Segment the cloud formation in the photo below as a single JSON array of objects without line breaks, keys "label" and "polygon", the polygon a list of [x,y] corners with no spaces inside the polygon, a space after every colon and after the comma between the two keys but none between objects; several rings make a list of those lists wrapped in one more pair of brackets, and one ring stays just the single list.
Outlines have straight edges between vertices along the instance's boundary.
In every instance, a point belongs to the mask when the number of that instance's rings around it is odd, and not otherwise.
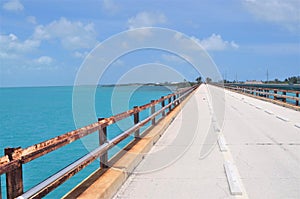
[{"label": "cloud formation", "polygon": [[259,19],[267,22],[274,23],[278,24],[292,31],[300,31],[300,16],[299,12],[300,8],[300,1],[298,0],[248,0],[244,0],[244,4],[249,12]]},{"label": "cloud formation", "polygon": [[97,35],[93,23],[83,24],[82,22],[76,21],[74,22],[62,17],[58,20],[52,22],[47,25],[40,25],[36,27],[34,33],[33,37],[38,40],[45,40],[58,39],[61,43],[63,47],[69,50],[84,49],[92,48],[97,44],[96,35]]},{"label": "cloud formation", "polygon": [[79,58],[85,58],[88,54],[89,52],[88,51],[80,52],[79,51],[75,51],[73,54],[74,57]]},{"label": "cloud formation", "polygon": [[39,57],[39,58],[34,60],[37,64],[44,65],[49,65],[53,62],[53,58],[52,58],[48,56],[43,56]]},{"label": "cloud formation", "polygon": [[148,27],[155,26],[157,25],[166,23],[167,19],[165,15],[163,13],[155,12],[140,12],[135,16],[128,19],[128,25],[129,29],[144,27]]},{"label": "cloud formation", "polygon": [[0,35],[0,54],[2,58],[14,58],[20,54],[24,54],[30,52],[37,49],[40,45],[40,41],[31,39],[27,39],[24,41],[20,41],[16,35],[11,33],[12,34],[4,35]]},{"label": "cloud formation", "polygon": [[226,41],[222,39],[221,35],[213,33],[210,37],[200,40],[194,37],[192,37],[193,40],[197,42],[204,48],[209,51],[220,51],[230,49],[236,49],[240,46],[233,41]]},{"label": "cloud formation", "polygon": [[19,0],[9,0],[9,1],[3,4],[3,9],[9,11],[15,11],[15,12],[24,10],[24,6],[21,4]]}]

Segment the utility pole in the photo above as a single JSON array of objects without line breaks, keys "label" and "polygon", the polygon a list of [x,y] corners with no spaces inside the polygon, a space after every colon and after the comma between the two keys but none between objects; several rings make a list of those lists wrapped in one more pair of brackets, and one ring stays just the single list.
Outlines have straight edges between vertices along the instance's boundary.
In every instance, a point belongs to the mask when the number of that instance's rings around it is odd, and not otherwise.
[{"label": "utility pole", "polygon": [[268,83],[269,77],[269,73],[267,68],[267,85]]}]

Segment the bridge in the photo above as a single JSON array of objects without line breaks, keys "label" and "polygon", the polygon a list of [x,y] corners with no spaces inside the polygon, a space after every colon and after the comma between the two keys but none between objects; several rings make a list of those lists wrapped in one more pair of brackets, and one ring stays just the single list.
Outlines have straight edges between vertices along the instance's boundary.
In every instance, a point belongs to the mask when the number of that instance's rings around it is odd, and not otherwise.
[{"label": "bridge", "polygon": [[[110,118],[101,119],[96,123],[33,146],[25,149],[19,148],[6,149],[6,155],[0,159],[0,174],[6,174],[7,198],[39,198],[44,196],[91,162],[100,157],[101,162],[100,167],[85,180],[68,193],[63,198],[300,198],[300,120],[299,103],[299,93],[294,96],[289,96],[283,93],[235,87],[225,89],[212,85],[204,85],[183,90],[178,93],[172,94],[150,103]],[[88,134],[99,131],[100,146],[93,151],[24,193],[22,181],[22,165],[30,161],[65,145]],[[111,140],[106,140],[106,127],[111,124],[130,116],[134,116],[134,126]],[[111,147],[131,135],[135,137],[121,152],[108,159],[107,152]],[[139,113],[147,109],[151,110],[151,115],[144,120],[140,120]],[[148,123],[152,125],[141,133],[140,128]],[[295,105],[287,104],[287,98],[295,101]],[[162,105],[159,110],[154,109],[157,104]],[[269,94],[277,98],[270,99]]]},{"label": "bridge", "polygon": [[[217,145],[212,138],[206,143],[205,132],[209,132],[209,126],[212,116],[209,109],[209,103],[206,102],[208,90],[202,85],[192,98],[199,103],[201,117],[199,123],[200,125],[197,130],[198,134],[186,151],[178,160],[164,168],[148,173],[132,174],[115,196],[115,198],[300,198],[300,113],[292,110],[237,93],[226,91],[225,100],[225,117],[223,126],[220,132],[216,131]],[[159,141],[154,146],[152,151],[165,147],[170,148],[183,147],[179,145],[170,145],[174,131],[180,127],[179,118],[173,122]],[[143,170],[161,160],[147,155],[136,170]],[[207,144],[212,150],[205,157],[201,157],[201,148]],[[191,99],[183,109],[191,113],[194,105]],[[188,126],[179,129],[188,135],[190,131]],[[190,114],[190,118],[183,118],[193,122],[194,116]],[[210,86],[210,89],[219,89]]]}]

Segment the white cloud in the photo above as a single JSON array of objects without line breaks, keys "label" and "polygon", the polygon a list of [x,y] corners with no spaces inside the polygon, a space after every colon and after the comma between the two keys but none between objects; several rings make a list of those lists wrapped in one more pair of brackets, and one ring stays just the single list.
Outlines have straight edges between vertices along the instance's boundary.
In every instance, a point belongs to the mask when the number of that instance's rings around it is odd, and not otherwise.
[{"label": "white cloud", "polygon": [[89,52],[86,51],[84,52],[75,51],[73,54],[74,57],[79,58],[85,58],[88,54]]},{"label": "white cloud", "polygon": [[37,64],[44,65],[50,65],[53,61],[53,59],[51,57],[47,56],[43,56],[39,57],[39,58],[34,60]]},{"label": "white cloud", "polygon": [[136,15],[136,16],[129,18],[127,22],[129,30],[131,30],[137,28],[141,28],[136,30],[135,30],[132,32],[128,32],[129,36],[130,36],[140,41],[147,37],[151,36],[152,34],[151,30],[148,28],[146,27],[152,27],[157,25],[160,24],[166,23],[167,19],[163,13],[153,12],[141,12]]},{"label": "white cloud", "polygon": [[300,28],[300,1],[298,0],[244,0],[244,3],[246,7],[249,11],[250,12],[259,19],[260,19],[267,22],[274,23],[278,24],[292,31],[298,30],[299,32]]},{"label": "white cloud", "polygon": [[94,24],[92,23],[84,24],[78,21],[74,22],[70,21],[65,18],[60,18],[57,22],[56,20],[45,26],[41,25],[37,26],[34,33],[34,39],[45,40],[55,39],[59,39],[64,48],[71,50],[81,49],[85,49],[94,47],[97,43],[96,36],[96,32],[94,28]]},{"label": "white cloud", "polygon": [[8,11],[20,11],[24,10],[24,6],[21,4],[19,0],[9,0],[9,1],[3,4],[3,9],[7,10]]},{"label": "white cloud", "polygon": [[222,39],[221,35],[217,34],[213,34],[208,38],[206,38],[202,40],[200,40],[194,37],[192,37],[190,38],[197,42],[204,48],[209,51],[220,51],[228,49],[236,49],[240,46],[233,41],[229,42]]},{"label": "white cloud", "polygon": [[6,56],[7,58],[12,57],[14,57],[21,53],[22,54],[30,52],[36,50],[40,45],[40,41],[32,39],[28,39],[24,41],[20,41],[17,36],[11,33],[12,34],[6,35],[0,35],[0,52],[3,58],[5,54],[6,55],[10,55],[11,56]]},{"label": "white cloud", "polygon": [[26,18],[27,22],[28,22],[32,24],[36,24],[37,22],[35,17],[33,16],[29,16]]},{"label": "white cloud", "polygon": [[165,15],[163,13],[153,12],[141,12],[136,15],[136,16],[129,19],[128,21],[128,25],[129,29],[144,27],[149,27],[157,25],[166,23],[167,19]]}]

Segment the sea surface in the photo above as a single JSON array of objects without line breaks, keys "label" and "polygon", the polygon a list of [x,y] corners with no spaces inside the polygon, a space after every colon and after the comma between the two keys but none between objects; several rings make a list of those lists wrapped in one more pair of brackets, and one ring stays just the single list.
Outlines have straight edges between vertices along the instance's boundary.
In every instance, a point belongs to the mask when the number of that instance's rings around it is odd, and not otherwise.
[{"label": "sea surface", "polygon": [[[22,88],[0,88],[0,156],[3,156],[5,147],[20,147],[24,148],[39,143],[70,131],[76,129],[73,118],[72,105],[72,97],[73,87],[26,87]],[[157,99],[165,95],[172,93],[176,88],[165,87],[161,86],[130,86],[104,87],[98,86],[95,95],[95,104],[97,117],[108,117],[119,112],[123,112],[137,105],[142,105],[150,102],[150,100]],[[89,137],[86,141],[78,140],[62,148],[23,165],[23,178],[25,191],[54,174],[66,166],[88,153],[90,149],[94,147],[95,143],[89,144]],[[99,161],[97,160],[67,181],[54,191],[49,194],[46,198],[60,198],[99,167]],[[108,127],[108,137],[110,139],[121,133],[123,130],[132,125],[132,118],[122,123],[112,125]],[[109,152],[110,157],[133,138],[130,137]],[[2,198],[6,198],[5,187],[5,175],[1,175]],[[90,135],[90,140],[98,140],[97,133]],[[145,111],[141,115],[141,120],[149,115],[149,111]],[[87,121],[87,125],[97,121]]]}]

